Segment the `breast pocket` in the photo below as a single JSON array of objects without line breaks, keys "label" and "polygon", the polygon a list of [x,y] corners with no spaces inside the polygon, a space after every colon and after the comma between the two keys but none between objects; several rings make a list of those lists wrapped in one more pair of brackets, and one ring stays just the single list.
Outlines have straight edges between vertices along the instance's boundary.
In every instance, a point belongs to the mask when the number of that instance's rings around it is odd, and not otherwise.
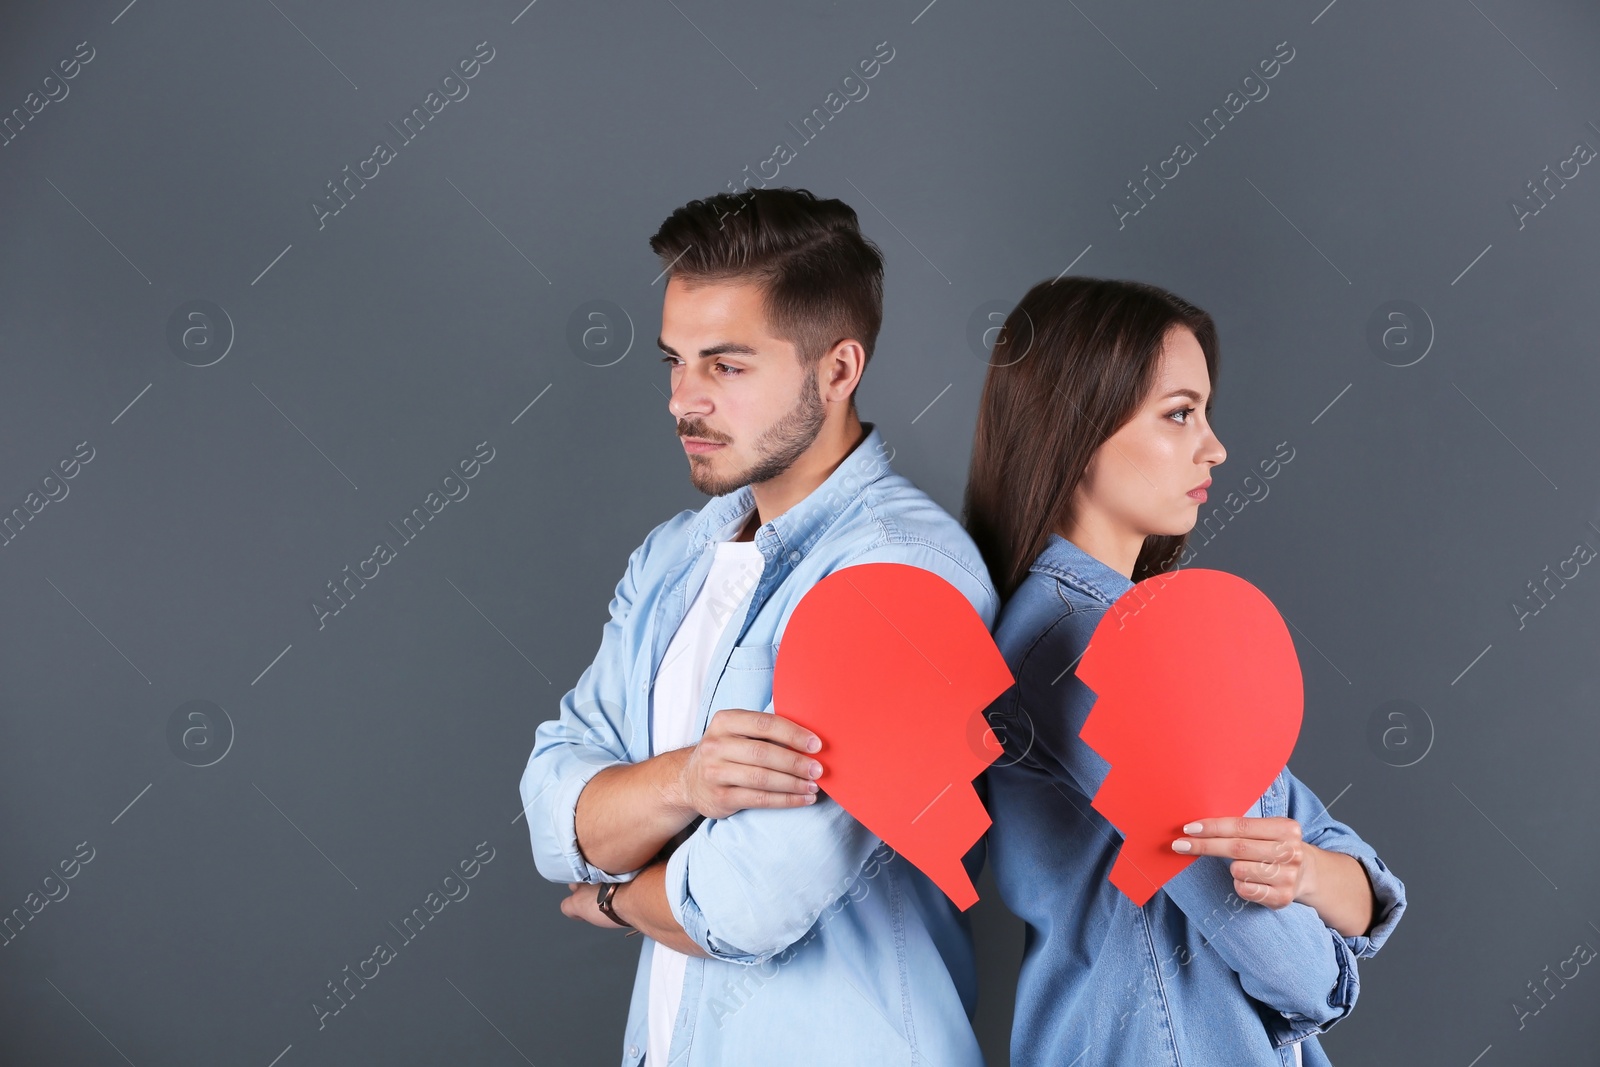
[{"label": "breast pocket", "polygon": [[777,645],[752,645],[734,647],[714,691],[708,710],[708,717],[723,709],[741,709],[757,711],[771,710],[773,679]]}]

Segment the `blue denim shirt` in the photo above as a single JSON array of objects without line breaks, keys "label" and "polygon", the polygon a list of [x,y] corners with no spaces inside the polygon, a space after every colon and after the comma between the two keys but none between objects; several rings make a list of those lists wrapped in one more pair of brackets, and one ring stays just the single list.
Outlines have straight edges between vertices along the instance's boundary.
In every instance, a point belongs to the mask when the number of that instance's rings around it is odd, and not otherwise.
[{"label": "blue denim shirt", "polygon": [[[700,822],[670,856],[664,880],[672,914],[710,958],[689,957],[668,1059],[674,1065],[763,1064],[982,1065],[970,1019],[976,1004],[976,975],[969,921],[933,883],[824,794],[817,803],[792,809],[751,809]],[[736,536],[755,506],[747,486],[663,522],[634,551],[614,594],[597,657],[561,701],[558,718],[542,723],[520,784],[536,865],[542,876],[557,882],[625,881],[639,872],[608,873],[585,861],[574,834],[575,802],[587,782],[605,767],[651,757],[651,685],[663,653],[709,570],[712,542]],[[977,548],[957,521],[887,464],[890,451],[870,422],[867,435],[818,488],[788,511],[761,526],[754,537],[766,561],[759,581],[741,603],[712,654],[698,714],[697,737],[712,711],[727,708],[771,711],[773,670],[781,636],[793,608],[815,582],[839,568],[876,561],[924,567],[956,586],[991,629],[999,601]],[[643,937],[620,1060],[624,1067],[639,1065],[647,1046],[650,942]],[[983,856],[977,848],[967,856],[971,874]]]},{"label": "blue denim shirt", "polygon": [[1295,818],[1307,843],[1356,857],[1369,877],[1377,899],[1374,926],[1366,936],[1342,937],[1303,902],[1272,909],[1235,896],[1227,858],[1200,856],[1140,908],[1107,881],[1122,836],[1090,804],[1110,765],[1077,736],[1096,698],[1073,671],[1108,606],[1134,583],[1061,536],[1054,534],[1004,608],[995,637],[1017,682],[989,708],[990,719],[1007,752],[986,772],[992,826],[987,841],[1003,900],[1027,925],[1011,1042],[1013,1066],[1293,1067],[1297,1041],[1305,1067],[1329,1065],[1315,1036],[1352,1011],[1358,992],[1357,960],[1375,954],[1405,910],[1404,887],[1370,846],[1328,812],[1312,791],[1285,768],[1244,816]]}]

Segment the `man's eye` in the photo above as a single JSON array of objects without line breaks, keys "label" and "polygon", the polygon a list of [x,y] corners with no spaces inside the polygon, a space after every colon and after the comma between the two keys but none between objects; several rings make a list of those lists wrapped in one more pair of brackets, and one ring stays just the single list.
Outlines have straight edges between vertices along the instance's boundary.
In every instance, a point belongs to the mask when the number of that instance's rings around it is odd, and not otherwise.
[{"label": "man's eye", "polygon": [[716,366],[730,372],[723,376],[735,376],[743,372],[741,368],[736,368],[723,363],[717,363]]}]

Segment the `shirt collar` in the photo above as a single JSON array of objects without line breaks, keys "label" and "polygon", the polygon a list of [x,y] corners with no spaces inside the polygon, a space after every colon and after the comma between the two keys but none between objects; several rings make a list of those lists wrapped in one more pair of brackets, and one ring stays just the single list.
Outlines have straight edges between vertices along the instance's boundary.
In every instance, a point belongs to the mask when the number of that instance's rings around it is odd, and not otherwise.
[{"label": "shirt collar", "polygon": [[1111,604],[1134,584],[1130,579],[1057,533],[1052,532],[1042,552],[1030,566],[1029,570],[1049,575],[1107,604]]},{"label": "shirt collar", "polygon": [[[788,564],[798,563],[841,513],[859,498],[867,486],[890,473],[881,434],[874,423],[864,422],[865,437],[811,493],[779,516],[761,525],[753,538],[768,561],[787,557]],[[713,499],[703,507],[689,534],[690,553],[699,554],[710,542],[726,540],[736,535],[755,509],[754,490],[748,485]]]}]

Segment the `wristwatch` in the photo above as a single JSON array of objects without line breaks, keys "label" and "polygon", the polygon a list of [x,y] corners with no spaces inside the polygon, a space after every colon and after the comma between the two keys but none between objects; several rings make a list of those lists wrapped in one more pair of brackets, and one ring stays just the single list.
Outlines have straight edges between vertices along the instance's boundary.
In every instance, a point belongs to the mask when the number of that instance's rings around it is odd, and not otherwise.
[{"label": "wristwatch", "polygon": [[599,884],[596,901],[599,910],[616,924],[622,927],[632,929],[632,925],[621,918],[615,911],[610,900],[621,883],[615,882],[607,882]]}]

